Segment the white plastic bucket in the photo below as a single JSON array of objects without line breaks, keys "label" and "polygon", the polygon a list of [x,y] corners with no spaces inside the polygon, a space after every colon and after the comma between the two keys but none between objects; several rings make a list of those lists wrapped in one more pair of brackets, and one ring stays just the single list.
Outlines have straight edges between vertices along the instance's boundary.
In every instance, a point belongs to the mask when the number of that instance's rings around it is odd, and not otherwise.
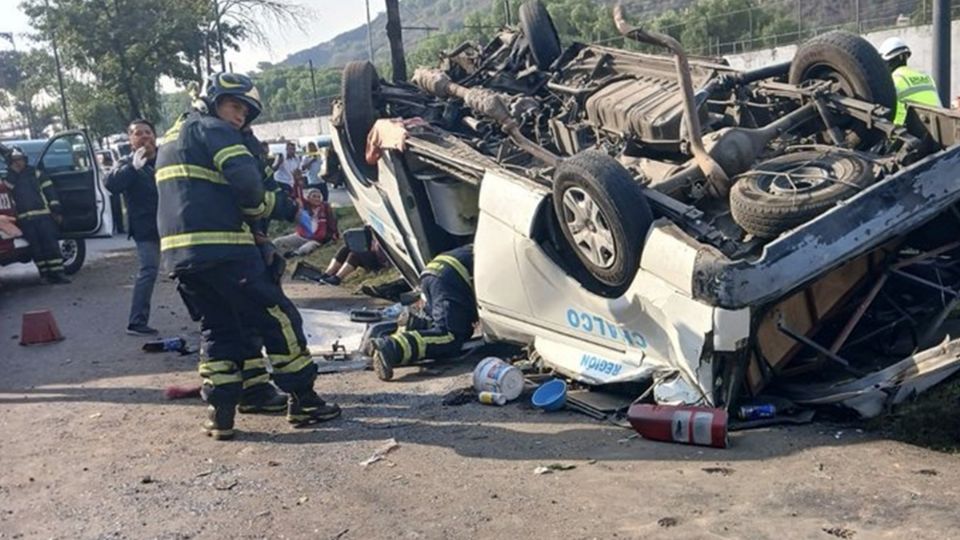
[{"label": "white plastic bucket", "polygon": [[508,401],[518,398],[523,391],[524,379],[521,371],[508,363],[496,357],[489,357],[482,360],[475,368],[473,377],[474,387],[478,392],[491,392],[503,394]]}]

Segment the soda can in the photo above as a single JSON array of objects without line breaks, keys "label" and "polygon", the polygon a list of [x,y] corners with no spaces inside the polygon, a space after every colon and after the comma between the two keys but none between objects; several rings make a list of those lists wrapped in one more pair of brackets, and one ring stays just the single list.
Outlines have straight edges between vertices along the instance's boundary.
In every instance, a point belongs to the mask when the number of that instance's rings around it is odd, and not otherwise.
[{"label": "soda can", "polygon": [[489,405],[493,405],[502,406],[506,404],[507,400],[505,394],[494,392],[485,391],[478,394],[478,400],[482,403]]},{"label": "soda can", "polygon": [[772,404],[761,404],[759,405],[745,405],[740,407],[738,411],[738,417],[743,420],[754,420],[772,418],[776,416],[776,407]]}]

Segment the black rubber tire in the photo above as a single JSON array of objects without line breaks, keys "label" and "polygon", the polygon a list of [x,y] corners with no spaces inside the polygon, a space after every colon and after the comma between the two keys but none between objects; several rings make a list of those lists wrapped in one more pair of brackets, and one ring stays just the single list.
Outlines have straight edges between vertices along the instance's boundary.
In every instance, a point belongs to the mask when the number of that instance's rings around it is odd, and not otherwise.
[{"label": "black rubber tire", "polygon": [[528,43],[531,56],[538,67],[542,70],[548,69],[561,53],[561,46],[558,33],[546,7],[538,0],[531,0],[522,4],[519,10],[519,18],[521,31]]},{"label": "black rubber tire", "polygon": [[[639,185],[627,170],[611,157],[601,151],[589,150],[562,161],[555,173],[553,189],[553,202],[559,228],[567,244],[566,248],[576,256],[566,258],[581,266],[585,272],[575,272],[584,286],[590,291],[609,297],[618,297],[628,288],[638,271],[643,245],[648,231],[653,221],[652,211]],[[605,267],[593,263],[577,246],[572,233],[566,224],[563,198],[570,188],[576,188],[588,194],[599,209],[600,215],[611,234],[614,246],[612,262]]]},{"label": "black rubber tire", "polygon": [[[78,272],[85,262],[86,248],[84,239],[63,239],[59,241],[64,262],[64,273],[67,275],[72,275]],[[64,249],[64,243],[74,243],[74,248],[73,255],[71,258],[69,252]]]},{"label": "black rubber tire", "polygon": [[341,94],[343,102],[343,121],[350,153],[357,167],[371,178],[376,178],[377,167],[366,164],[365,153],[367,136],[379,116],[376,101],[379,90],[379,77],[375,68],[370,62],[350,62],[345,66],[342,77]]},{"label": "black rubber tire", "polygon": [[[872,163],[855,153],[839,151],[826,152],[806,151],[777,157],[758,164],[755,169],[759,171],[784,172],[807,166],[830,171],[835,182],[828,182],[809,187],[809,191],[798,193],[780,192],[773,183],[778,177],[771,174],[751,174],[743,177],[735,183],[730,192],[730,206],[733,219],[743,230],[759,238],[773,238],[784,232],[810,220],[873,183],[875,179]],[[803,180],[799,179],[795,185],[804,188]]]},{"label": "black rubber tire", "polygon": [[789,73],[789,83],[797,85],[811,79],[839,77],[842,86],[851,97],[878,104],[891,109],[888,119],[893,117],[896,105],[897,95],[889,69],[873,45],[858,35],[842,31],[834,31],[816,37],[800,45],[792,61]]}]

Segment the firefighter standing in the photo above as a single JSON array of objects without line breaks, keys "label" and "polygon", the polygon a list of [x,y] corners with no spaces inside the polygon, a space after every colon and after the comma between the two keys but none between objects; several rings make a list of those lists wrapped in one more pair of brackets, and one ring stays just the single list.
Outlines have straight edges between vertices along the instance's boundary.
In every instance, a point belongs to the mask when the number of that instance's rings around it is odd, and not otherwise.
[{"label": "firefighter standing", "polygon": [[879,50],[882,57],[887,63],[891,71],[898,98],[894,120],[895,125],[905,125],[907,112],[905,103],[909,102],[938,107],[942,107],[935,83],[931,76],[906,65],[912,51],[900,37],[891,37],[884,41]]},{"label": "firefighter standing", "polygon": [[288,393],[287,418],[295,427],[339,417],[340,407],[325,402],[312,390],[317,370],[306,348],[300,315],[277,283],[270,279],[250,224],[264,216],[266,205],[262,171],[257,161],[245,145],[241,131],[261,113],[259,96],[249,77],[230,73],[211,74],[195,110],[183,116],[166,136],[158,152],[156,176],[159,196],[158,220],[163,263],[175,273],[179,291],[192,315],[200,320],[204,341],[199,370],[203,379],[202,394],[210,406],[205,430],[216,439],[232,439],[235,413],[242,394],[244,366],[265,365],[260,350],[266,347],[273,369],[273,379],[282,390]]},{"label": "firefighter standing", "polygon": [[386,381],[392,379],[394,366],[412,364],[428,358],[435,359],[456,356],[461,350],[462,344],[471,337],[478,317],[472,277],[473,263],[473,245],[466,245],[439,255],[429,262],[421,276],[421,288],[425,301],[425,310],[431,321],[422,329],[412,329],[408,323],[407,328],[388,337],[374,340],[374,369],[379,379]]},{"label": "firefighter standing", "polygon": [[29,165],[27,155],[18,147],[14,147],[4,155],[8,168],[6,183],[11,192],[17,214],[17,225],[30,245],[33,260],[43,278],[49,283],[60,284],[71,283],[65,276],[62,256],[59,244],[59,229],[58,224],[62,222],[61,205],[51,178]]}]

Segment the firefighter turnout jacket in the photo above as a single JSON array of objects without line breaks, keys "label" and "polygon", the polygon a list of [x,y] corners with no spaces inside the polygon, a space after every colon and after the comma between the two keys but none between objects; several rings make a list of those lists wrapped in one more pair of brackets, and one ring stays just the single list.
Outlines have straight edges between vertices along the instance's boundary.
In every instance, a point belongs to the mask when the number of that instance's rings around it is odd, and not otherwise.
[{"label": "firefighter turnout jacket", "polygon": [[905,103],[909,102],[936,107],[942,107],[934,80],[929,75],[904,65],[893,71],[893,77],[898,99],[894,121],[895,125],[905,125],[907,113]]},{"label": "firefighter turnout jacket", "polygon": [[156,179],[159,197],[158,220],[162,256],[165,266],[176,273],[206,268],[218,262],[256,257],[260,256],[249,224],[262,217],[266,210],[262,171],[257,160],[245,146],[241,133],[225,121],[195,111],[183,115],[164,137],[158,150]]},{"label": "firefighter turnout jacket", "polygon": [[11,169],[7,168],[7,179],[3,182],[10,189],[17,215],[18,221],[41,215],[60,214],[60,202],[51,179],[43,173],[31,166],[27,166],[18,174]]}]

